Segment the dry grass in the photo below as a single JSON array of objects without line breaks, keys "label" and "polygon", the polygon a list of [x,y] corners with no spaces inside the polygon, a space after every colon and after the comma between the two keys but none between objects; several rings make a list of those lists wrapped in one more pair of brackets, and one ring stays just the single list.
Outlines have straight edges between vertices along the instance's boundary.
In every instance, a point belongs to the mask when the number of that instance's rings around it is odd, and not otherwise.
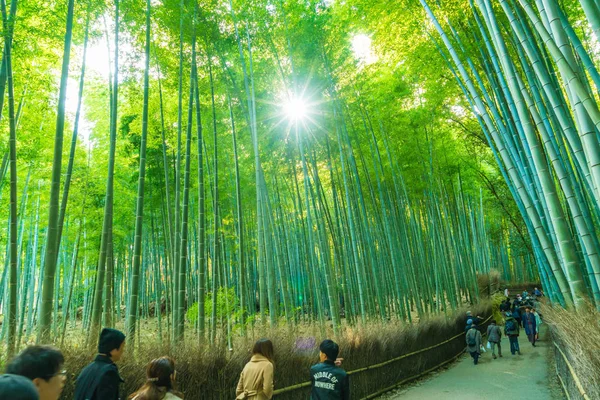
[{"label": "dry grass", "polygon": [[501,275],[499,271],[495,269],[490,269],[489,273],[483,274],[477,274],[477,285],[479,290],[480,296],[484,297],[492,295],[497,291],[502,289],[504,284],[501,279]]},{"label": "dry grass", "polygon": [[[562,349],[568,358],[590,399],[600,399],[600,386],[598,382],[600,367],[600,358],[598,332],[600,332],[600,312],[591,305],[587,304],[577,311],[564,309],[559,306],[542,305],[543,320],[551,325],[554,340]],[[575,387],[570,387],[570,390],[576,391]]]},{"label": "dry grass", "polygon": [[[122,386],[122,398],[136,390],[144,381],[145,364],[151,359],[167,354],[175,357],[179,389],[185,393],[187,399],[230,399],[235,397],[234,392],[240,372],[250,356],[249,350],[254,340],[261,337],[269,337],[275,343],[275,385],[277,389],[309,381],[309,367],[318,361],[318,343],[332,332],[321,334],[318,326],[301,326],[293,332],[287,327],[263,331],[255,330],[249,339],[236,338],[231,352],[224,345],[208,347],[203,347],[191,340],[177,348],[162,347],[146,336],[135,351],[130,351],[118,366],[125,382]],[[353,370],[385,361],[441,342],[463,331],[465,320],[465,308],[448,317],[441,315],[421,320],[420,324],[410,325],[395,321],[369,323],[366,327],[345,327],[342,335],[337,339],[341,349],[340,356],[345,359],[343,367],[347,370]],[[352,398],[360,398],[392,385],[401,380],[415,375],[422,371],[435,366],[457,354],[464,346],[464,339],[460,337],[440,347],[396,362],[388,366],[351,375]],[[63,398],[72,398],[76,374],[94,357],[83,348],[69,345],[63,349],[66,359],[66,368],[73,373],[69,377]],[[469,307],[474,314],[488,316],[492,307],[488,302]],[[308,390],[302,389],[279,396],[286,399],[304,399],[308,397]]]}]

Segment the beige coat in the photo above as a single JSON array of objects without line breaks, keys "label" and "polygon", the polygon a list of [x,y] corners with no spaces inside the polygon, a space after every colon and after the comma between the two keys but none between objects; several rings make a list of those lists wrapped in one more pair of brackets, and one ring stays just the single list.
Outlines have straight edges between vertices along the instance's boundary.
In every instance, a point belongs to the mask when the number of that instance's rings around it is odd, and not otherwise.
[{"label": "beige coat", "polygon": [[273,395],[273,364],[266,358],[259,354],[255,354],[243,369],[236,390],[236,399],[270,400]]}]

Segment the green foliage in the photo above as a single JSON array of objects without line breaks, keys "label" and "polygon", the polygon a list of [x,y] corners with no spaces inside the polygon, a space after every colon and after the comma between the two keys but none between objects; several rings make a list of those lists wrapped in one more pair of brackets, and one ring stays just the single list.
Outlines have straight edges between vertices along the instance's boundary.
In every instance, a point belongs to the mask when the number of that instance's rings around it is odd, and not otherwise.
[{"label": "green foliage", "polygon": [[[220,287],[217,292],[217,302],[216,315],[219,320],[229,317],[234,320],[239,320],[243,310],[238,307],[239,299],[236,295],[235,288],[231,287],[230,288]],[[186,311],[186,319],[194,326],[196,325],[198,317],[198,302],[194,302]],[[211,315],[212,311],[212,291],[206,294],[204,303],[205,315]]]}]

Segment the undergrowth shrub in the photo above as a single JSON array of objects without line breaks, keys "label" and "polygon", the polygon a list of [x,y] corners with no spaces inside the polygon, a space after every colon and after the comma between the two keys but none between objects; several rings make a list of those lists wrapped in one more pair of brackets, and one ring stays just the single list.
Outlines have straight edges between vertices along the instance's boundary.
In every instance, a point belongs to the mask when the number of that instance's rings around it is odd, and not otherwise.
[{"label": "undergrowth shrub", "polygon": [[[600,375],[600,358],[598,332],[600,332],[600,312],[589,303],[577,310],[567,310],[559,306],[554,306],[543,304],[542,311],[544,320],[551,326],[553,339],[563,350],[590,399],[600,399],[600,386],[598,382]],[[568,388],[573,398],[579,398],[579,393],[574,385],[570,384],[569,372],[565,369],[562,375]]]},{"label": "undergrowth shrub", "polygon": [[[123,400],[145,382],[145,366],[151,359],[166,355],[174,357],[176,361],[178,387],[185,395],[185,399],[233,399],[235,389],[241,370],[250,357],[250,350],[254,341],[262,337],[269,337],[275,345],[275,388],[279,389],[309,381],[309,367],[318,362],[318,345],[323,339],[333,336],[330,327],[323,333],[318,325],[299,325],[293,330],[288,326],[265,330],[249,330],[247,339],[236,337],[233,344],[233,350],[229,351],[224,342],[215,346],[200,346],[192,333],[182,345],[172,348],[158,344],[155,332],[145,332],[135,349],[128,349],[124,358],[118,365],[125,383],[121,387]],[[415,325],[407,324],[398,321],[372,322],[363,327],[344,326],[341,336],[334,339],[340,344],[340,357],[344,358],[343,368],[349,371],[383,362],[442,342],[464,331],[467,307],[447,316],[441,315],[425,318]],[[362,398],[435,366],[455,356],[465,348],[465,341],[462,335],[442,346],[379,368],[351,375],[352,398]],[[73,397],[74,382],[77,375],[95,356],[84,349],[81,338],[70,338],[69,345],[65,345],[63,350],[69,375],[63,396],[67,400]],[[487,302],[469,307],[474,315],[490,316],[491,304]],[[309,391],[308,387],[278,396],[283,399],[307,399]]]}]

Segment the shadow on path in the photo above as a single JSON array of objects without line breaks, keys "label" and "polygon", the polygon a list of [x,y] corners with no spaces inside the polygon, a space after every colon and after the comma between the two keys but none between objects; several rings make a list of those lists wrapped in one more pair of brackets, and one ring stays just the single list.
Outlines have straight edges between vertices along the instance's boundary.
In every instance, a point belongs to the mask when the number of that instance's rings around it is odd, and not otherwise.
[{"label": "shadow on path", "polygon": [[503,358],[492,359],[491,351],[484,353],[475,367],[469,354],[463,356],[449,368],[431,376],[431,377],[383,396],[379,399],[394,400],[398,399],[415,400],[433,399],[438,400],[454,399],[461,400],[475,400],[488,399],[493,400],[516,399],[555,400],[564,399],[563,394],[556,388],[554,369],[552,361],[552,344],[545,325],[541,325],[540,340],[534,348],[528,341],[523,329],[519,339],[522,355],[511,355],[508,338],[502,337]]}]

